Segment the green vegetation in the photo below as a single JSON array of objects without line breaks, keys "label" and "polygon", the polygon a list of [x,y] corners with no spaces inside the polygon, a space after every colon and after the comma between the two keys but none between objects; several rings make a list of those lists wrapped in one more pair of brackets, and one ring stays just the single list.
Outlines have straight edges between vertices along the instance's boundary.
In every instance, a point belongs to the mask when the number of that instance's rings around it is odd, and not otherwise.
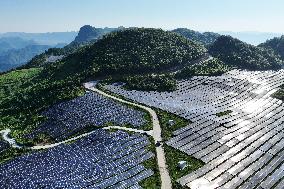
[{"label": "green vegetation", "polygon": [[174,91],[176,88],[176,81],[173,76],[169,75],[139,75],[135,76],[131,76],[126,78],[125,80],[126,84],[124,87],[129,90],[133,90],[152,91]]},{"label": "green vegetation", "polygon": [[[177,129],[185,127],[191,123],[191,122],[185,119],[175,115],[159,109],[154,109],[157,114],[162,130],[162,137],[164,141],[165,141],[169,140],[172,136],[173,131],[177,130]],[[173,120],[174,122],[174,124],[173,125],[169,125],[169,120]]]},{"label": "green vegetation", "polygon": [[284,85],[282,85],[278,91],[272,95],[274,98],[277,98],[283,101],[284,101]]},{"label": "green vegetation", "polygon": [[223,116],[228,115],[233,112],[231,110],[227,110],[223,112],[216,113],[216,116],[221,117]]},{"label": "green vegetation", "polygon": [[150,143],[149,147],[148,145],[148,150],[155,154],[154,158],[150,158],[150,159],[142,163],[146,169],[151,169],[154,173],[155,174],[139,183],[142,188],[145,189],[159,189],[161,188],[161,184],[159,168],[157,162],[157,157],[155,145],[154,139],[151,137],[149,137]]},{"label": "green vegetation", "polygon": [[98,76],[113,75],[130,74],[132,75],[146,73],[153,73],[182,64],[186,62],[189,62],[200,57],[205,52],[205,48],[200,45],[172,32],[168,32],[158,29],[153,29],[138,28],[134,29],[128,29],[111,33],[104,36],[102,40],[98,40],[91,48],[84,53],[89,58],[88,61],[94,63],[98,69],[96,69]]},{"label": "green vegetation", "polygon": [[247,44],[237,39],[235,39],[229,36],[221,36],[210,46],[209,51],[210,54],[224,62],[226,64],[233,67],[241,69],[258,70],[280,69],[283,64],[279,56],[268,50],[263,48],[256,47],[252,45]]},{"label": "green vegetation", "polygon": [[189,66],[183,69],[176,74],[176,77],[179,78],[186,78],[194,76],[217,76],[222,74],[230,70],[231,68],[218,59],[214,58],[204,62],[201,64]]},{"label": "green vegetation", "polygon": [[75,75],[71,76],[65,76],[61,75],[62,79],[58,79],[47,74],[46,69],[38,68],[33,68],[29,69],[25,69],[17,71],[13,71],[0,76],[0,129],[9,128],[12,130],[12,137],[16,138],[17,142],[27,144],[31,144],[35,142],[23,138],[24,135],[30,132],[46,118],[40,116],[40,112],[51,105],[61,101],[70,99],[83,94],[83,90],[80,87],[82,80],[78,79],[79,77]]},{"label": "green vegetation", "polygon": [[278,38],[278,37],[268,40],[264,43],[260,44],[259,47],[264,47],[262,48],[270,49],[281,56],[282,60],[284,60],[284,35],[282,36]]},{"label": "green vegetation", "polygon": [[[172,181],[173,189],[184,189],[189,187],[184,187],[180,185],[177,181],[180,178],[191,173],[192,172],[202,167],[205,164],[200,160],[199,160],[180,151],[176,149],[166,145],[164,145],[165,155],[166,153],[166,159],[168,166],[169,173],[171,177]],[[178,164],[179,161],[186,161],[188,165],[185,169],[181,170],[179,169]]]},{"label": "green vegetation", "polygon": [[1,164],[15,158],[24,154],[32,152],[30,151],[32,150],[24,149],[25,148],[19,149],[10,147],[10,148],[7,149],[0,153],[0,164]]},{"label": "green vegetation", "polygon": [[215,42],[216,40],[220,35],[216,33],[210,32],[206,32],[202,33],[192,30],[185,28],[179,28],[172,31],[183,36],[189,39],[190,40],[198,42],[204,45],[205,46],[207,46]]},{"label": "green vegetation", "polygon": [[[177,182],[176,181],[183,176],[184,176],[196,170],[204,165],[204,163],[203,162],[180,151],[176,149],[166,145],[164,145],[164,149],[165,151],[168,168],[172,180],[173,188],[174,189],[179,189],[186,188],[188,187],[183,187]],[[155,109],[156,112],[158,116],[162,129],[162,136],[164,141],[165,141],[169,140],[172,136],[172,132],[180,128],[182,128],[186,126],[191,123],[185,119],[175,115],[161,110]],[[178,167],[178,162],[180,161],[185,161],[189,164],[188,165],[184,170],[180,170]],[[169,119],[174,121],[174,125],[170,126],[168,123]]]}]

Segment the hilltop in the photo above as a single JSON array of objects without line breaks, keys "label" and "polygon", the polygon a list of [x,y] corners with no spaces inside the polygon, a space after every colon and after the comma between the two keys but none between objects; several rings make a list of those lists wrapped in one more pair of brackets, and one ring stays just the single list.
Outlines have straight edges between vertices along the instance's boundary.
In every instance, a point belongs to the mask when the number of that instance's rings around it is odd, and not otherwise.
[{"label": "hilltop", "polygon": [[264,43],[260,44],[259,47],[261,47],[273,50],[275,53],[280,55],[283,61],[284,59],[284,35],[280,37],[276,37],[272,39],[268,40]]},{"label": "hilltop", "polygon": [[241,69],[257,70],[280,69],[283,63],[278,55],[266,49],[258,47],[253,46],[243,42],[230,36],[220,36],[209,48],[209,53],[213,56],[219,59],[228,65]]}]

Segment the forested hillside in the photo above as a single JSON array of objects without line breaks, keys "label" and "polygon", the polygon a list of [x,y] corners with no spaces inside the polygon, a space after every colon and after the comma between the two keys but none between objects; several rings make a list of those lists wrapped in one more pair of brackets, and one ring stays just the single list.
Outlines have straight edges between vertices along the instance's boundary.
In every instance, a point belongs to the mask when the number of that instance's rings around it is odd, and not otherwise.
[{"label": "forested hillside", "polygon": [[233,38],[229,36],[220,36],[209,48],[209,53],[222,61],[226,64],[233,67],[242,69],[257,70],[280,69],[283,64],[280,58],[280,56],[266,49],[247,44],[237,39]]},{"label": "forested hillside", "polygon": [[97,72],[99,75],[112,74],[131,74],[151,72],[166,69],[170,67],[189,62],[199,57],[205,53],[205,48],[176,34],[157,29],[130,29],[111,33],[104,37],[92,46],[86,49],[86,52],[79,58],[87,57],[95,66],[93,67],[98,67]]},{"label": "forested hillside", "polygon": [[278,37],[268,40],[264,43],[260,44],[259,46],[264,48],[271,49],[277,54],[279,54],[281,57],[283,61],[284,59],[284,36],[278,38]]}]

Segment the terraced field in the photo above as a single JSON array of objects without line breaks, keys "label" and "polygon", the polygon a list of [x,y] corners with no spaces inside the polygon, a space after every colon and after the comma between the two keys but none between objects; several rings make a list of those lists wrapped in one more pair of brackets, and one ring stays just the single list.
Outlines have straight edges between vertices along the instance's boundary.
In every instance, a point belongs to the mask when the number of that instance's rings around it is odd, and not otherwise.
[{"label": "terraced field", "polygon": [[207,164],[198,170],[177,180],[180,184],[188,186],[192,189],[203,188],[226,188],[230,189],[237,188],[245,188],[249,189],[256,188],[265,189],[269,188],[284,189],[284,183],[284,107],[282,101],[271,97],[272,94],[277,91],[278,87],[284,84],[284,70],[276,71],[251,72],[245,71],[233,70],[221,76],[215,77],[194,77],[188,80],[183,80],[178,82],[178,90],[171,92],[158,92],[126,91],[121,86],[113,85],[104,86],[106,89],[123,96],[129,99],[173,113],[192,121],[193,123],[174,132],[174,136],[167,143],[167,144],[203,161]]}]

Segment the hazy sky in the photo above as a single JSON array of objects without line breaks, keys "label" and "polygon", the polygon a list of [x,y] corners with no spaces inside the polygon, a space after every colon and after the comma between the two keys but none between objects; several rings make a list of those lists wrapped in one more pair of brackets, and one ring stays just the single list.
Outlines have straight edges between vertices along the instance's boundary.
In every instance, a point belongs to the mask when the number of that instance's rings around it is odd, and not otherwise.
[{"label": "hazy sky", "polygon": [[0,32],[10,32],[14,31],[35,32],[62,31],[67,31],[78,30],[82,25],[89,24],[97,27],[138,26],[162,28],[167,29],[171,29],[179,27],[185,27],[197,30],[206,31],[251,31],[274,32],[284,33],[284,13],[283,9],[284,5],[284,0],[0,0]]}]

